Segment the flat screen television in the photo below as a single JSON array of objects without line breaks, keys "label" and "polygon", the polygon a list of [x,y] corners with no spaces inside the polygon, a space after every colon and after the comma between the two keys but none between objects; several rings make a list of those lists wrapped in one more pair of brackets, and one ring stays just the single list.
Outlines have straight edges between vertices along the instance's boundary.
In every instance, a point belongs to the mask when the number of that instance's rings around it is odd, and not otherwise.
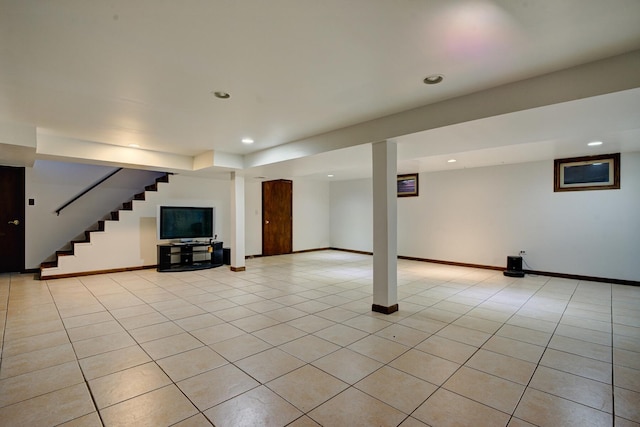
[{"label": "flat screen television", "polygon": [[188,241],[200,238],[213,238],[215,229],[214,222],[214,207],[164,206],[160,206],[158,218],[158,236],[160,240],[175,240]]}]

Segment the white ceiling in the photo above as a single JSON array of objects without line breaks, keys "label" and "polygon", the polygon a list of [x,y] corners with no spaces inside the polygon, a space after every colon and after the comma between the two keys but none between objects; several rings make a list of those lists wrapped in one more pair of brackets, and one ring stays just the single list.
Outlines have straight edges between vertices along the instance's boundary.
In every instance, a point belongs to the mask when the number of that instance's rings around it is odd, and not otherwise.
[{"label": "white ceiling", "polygon": [[[0,163],[15,165],[31,157],[102,163],[122,163],[130,167],[189,170],[184,164],[204,164],[199,173],[210,174],[244,168],[248,176],[325,178],[331,172],[336,180],[370,175],[370,149],[358,138],[338,144],[324,135],[367,122],[374,128],[384,117],[462,97],[640,49],[640,0],[395,0],[189,0],[185,2],[131,0],[0,0]],[[604,151],[640,151],[640,93],[632,83],[613,93],[581,91],[556,102],[538,102],[496,115],[426,127],[419,133],[403,127],[390,134],[399,144],[399,171],[434,170],[548,159],[557,156],[590,154],[585,142],[602,138]],[[33,128],[33,143],[12,141],[15,132],[2,132],[1,123]],[[304,141],[315,148],[282,156],[282,145]],[[422,79],[437,72],[446,77],[438,86],[423,85]],[[216,99],[211,92],[220,90],[232,94],[229,100]],[[630,63],[631,72],[640,75],[638,54]],[[132,155],[128,144],[138,144],[143,154]],[[240,143],[245,136],[255,139],[253,146]],[[602,75],[603,79],[621,80],[617,75]],[[459,162],[445,163],[452,155]]]}]

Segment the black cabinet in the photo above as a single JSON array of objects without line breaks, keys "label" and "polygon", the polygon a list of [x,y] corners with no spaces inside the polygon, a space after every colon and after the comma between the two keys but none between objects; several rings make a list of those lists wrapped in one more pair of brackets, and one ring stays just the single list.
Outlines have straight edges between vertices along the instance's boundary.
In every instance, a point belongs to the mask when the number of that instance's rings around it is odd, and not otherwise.
[{"label": "black cabinet", "polygon": [[162,244],[157,246],[157,271],[162,272],[170,272],[189,271],[212,268],[223,265],[223,242],[194,242],[192,243],[182,243]]}]

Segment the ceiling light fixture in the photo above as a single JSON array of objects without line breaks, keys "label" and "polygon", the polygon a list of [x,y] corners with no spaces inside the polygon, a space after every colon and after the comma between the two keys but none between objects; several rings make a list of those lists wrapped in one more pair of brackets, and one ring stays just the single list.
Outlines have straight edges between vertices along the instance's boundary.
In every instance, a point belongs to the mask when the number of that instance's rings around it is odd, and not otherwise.
[{"label": "ceiling light fixture", "polygon": [[242,143],[247,144],[253,144],[254,142],[254,140],[250,138],[243,138],[241,141]]},{"label": "ceiling light fixture", "polygon": [[327,177],[331,177],[330,178],[335,176],[332,174],[328,174]]},{"label": "ceiling light fixture", "polygon": [[446,161],[449,163],[454,163],[458,161],[455,159],[450,159]]},{"label": "ceiling light fixture", "polygon": [[141,147],[137,144],[128,144],[128,147],[133,148],[139,148]]},{"label": "ceiling light fixture", "polygon": [[424,84],[430,85],[434,85],[442,82],[444,78],[445,77],[441,74],[436,74],[428,76],[423,80]]},{"label": "ceiling light fixture", "polygon": [[227,92],[221,91],[216,91],[212,92],[214,96],[220,99],[229,99],[231,95]]},{"label": "ceiling light fixture", "polygon": [[592,141],[594,142],[590,142],[586,145],[591,146],[599,146],[603,144],[603,142],[601,141]]}]

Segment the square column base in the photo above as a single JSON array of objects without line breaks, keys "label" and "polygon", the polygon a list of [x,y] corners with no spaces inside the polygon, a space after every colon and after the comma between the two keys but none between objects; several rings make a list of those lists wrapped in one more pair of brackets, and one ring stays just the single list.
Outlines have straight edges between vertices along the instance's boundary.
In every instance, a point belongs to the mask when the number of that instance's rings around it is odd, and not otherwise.
[{"label": "square column base", "polygon": [[372,307],[372,311],[384,314],[391,314],[397,311],[398,311],[399,307],[397,303],[389,307],[375,304],[373,304]]}]

